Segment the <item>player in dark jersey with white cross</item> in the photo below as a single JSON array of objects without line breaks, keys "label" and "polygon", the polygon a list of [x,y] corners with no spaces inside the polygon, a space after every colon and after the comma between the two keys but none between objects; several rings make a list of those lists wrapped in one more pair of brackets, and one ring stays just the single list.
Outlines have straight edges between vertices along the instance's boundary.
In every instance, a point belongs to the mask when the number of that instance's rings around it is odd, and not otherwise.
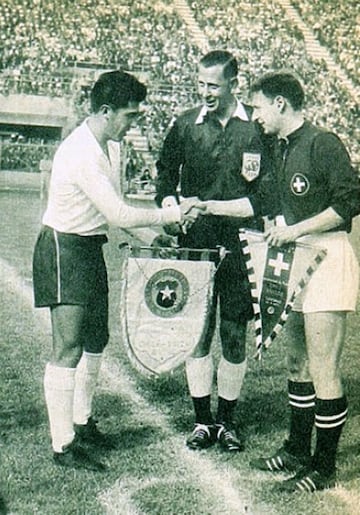
[{"label": "player in dark jersey with white cross", "polygon": [[[339,439],[347,417],[347,404],[340,373],[340,358],[344,342],[347,312],[355,311],[358,288],[358,264],[348,239],[353,217],[360,213],[360,182],[352,167],[345,147],[335,134],[318,128],[304,119],[302,112],[304,92],[300,82],[290,73],[276,72],[265,75],[252,85],[251,92],[254,120],[261,124],[266,134],[276,136],[278,140],[274,150],[275,170],[270,186],[264,183],[253,196],[228,202],[207,202],[207,213],[247,217],[253,214],[268,214],[277,202],[284,222],[267,229],[265,237],[269,244],[279,246],[296,240],[325,248],[327,255],[296,302],[287,323],[289,380],[288,393],[291,415],[289,436],[282,447],[271,456],[254,460],[252,465],[261,470],[274,472],[283,470],[297,472],[295,476],[281,484],[281,489],[291,492],[312,492],[334,486],[336,479],[336,455]],[[316,447],[311,456],[311,438],[314,422],[316,429]],[[274,203],[274,191],[278,198]]]}]

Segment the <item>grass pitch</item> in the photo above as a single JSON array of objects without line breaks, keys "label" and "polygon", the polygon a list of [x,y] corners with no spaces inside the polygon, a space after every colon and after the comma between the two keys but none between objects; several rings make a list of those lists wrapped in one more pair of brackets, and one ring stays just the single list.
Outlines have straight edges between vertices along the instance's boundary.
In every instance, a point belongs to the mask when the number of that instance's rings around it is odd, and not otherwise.
[{"label": "grass pitch", "polygon": [[[46,310],[33,310],[31,295],[31,255],[40,221],[40,206],[36,194],[2,193],[0,199],[3,216],[0,221],[1,299],[0,436],[0,489],[7,501],[9,512],[24,515],[38,514],[51,515],[213,514],[284,514],[354,515],[359,513],[360,489],[359,443],[360,439],[360,388],[358,335],[360,331],[359,314],[349,316],[348,334],[343,357],[344,380],[349,400],[349,418],[340,443],[338,460],[339,484],[335,489],[310,496],[305,494],[296,497],[274,494],[273,487],[275,482],[286,477],[252,471],[248,464],[251,458],[272,450],[281,443],[287,432],[288,415],[286,393],[286,376],[283,347],[286,337],[285,331],[271,346],[261,366],[250,357],[243,393],[236,414],[236,420],[247,436],[246,452],[231,456],[221,453],[217,447],[199,453],[186,450],[183,441],[193,422],[192,408],[182,368],[159,379],[145,379],[131,367],[121,344],[119,321],[119,272],[121,257],[116,245],[126,236],[116,232],[106,250],[111,286],[111,341],[106,351],[99,392],[95,401],[95,410],[102,429],[119,437],[119,448],[104,457],[110,469],[106,474],[58,469],[52,463],[47,420],[42,387],[43,370],[49,355],[51,341],[49,321]],[[359,255],[360,245],[357,228],[352,238]],[[249,328],[249,357],[253,354],[253,334]],[[214,342],[214,358],[219,359],[218,342]]]}]

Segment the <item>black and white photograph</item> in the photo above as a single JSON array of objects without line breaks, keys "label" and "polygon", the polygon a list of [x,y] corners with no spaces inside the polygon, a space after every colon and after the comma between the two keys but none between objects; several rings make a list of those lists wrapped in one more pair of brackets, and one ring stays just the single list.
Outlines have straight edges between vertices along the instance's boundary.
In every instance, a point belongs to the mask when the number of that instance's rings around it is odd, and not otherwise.
[{"label": "black and white photograph", "polygon": [[360,240],[360,7],[357,0],[2,0],[0,6],[0,307],[0,515],[357,515],[360,511],[360,307],[359,284]]}]

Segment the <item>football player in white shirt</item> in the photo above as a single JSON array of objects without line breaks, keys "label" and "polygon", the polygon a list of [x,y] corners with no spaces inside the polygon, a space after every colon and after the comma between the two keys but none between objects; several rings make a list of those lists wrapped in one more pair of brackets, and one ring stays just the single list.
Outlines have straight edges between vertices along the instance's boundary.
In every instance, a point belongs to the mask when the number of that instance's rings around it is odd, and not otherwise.
[{"label": "football player in white shirt", "polygon": [[121,227],[160,225],[178,222],[191,223],[199,213],[189,202],[163,209],[144,209],[127,206],[118,194],[120,155],[119,143],[138,115],[140,103],[146,98],[146,87],[130,74],[119,71],[103,73],[91,89],[91,115],[61,143],[54,157],[50,183],[48,203],[43,219],[43,224],[34,250],[33,276],[35,307],[50,307],[53,339],[53,352],[45,371],[44,386],[55,463],[59,465],[100,471],[105,469],[104,464],[89,453],[89,445],[105,448],[114,448],[114,441],[98,430],[91,414],[91,407],[101,363],[102,352],[108,341],[108,282],[102,247],[107,240],[106,233],[109,224]]}]

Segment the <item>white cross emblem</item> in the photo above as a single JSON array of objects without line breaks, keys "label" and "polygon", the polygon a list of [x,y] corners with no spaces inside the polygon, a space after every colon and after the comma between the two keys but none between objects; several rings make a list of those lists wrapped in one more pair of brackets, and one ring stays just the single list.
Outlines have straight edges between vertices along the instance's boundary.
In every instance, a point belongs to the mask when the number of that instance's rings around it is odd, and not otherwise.
[{"label": "white cross emblem", "polygon": [[297,173],[292,177],[291,184],[291,189],[294,194],[299,196],[304,195],[308,191],[310,186],[308,180],[303,174]]},{"label": "white cross emblem", "polygon": [[280,277],[282,271],[289,270],[289,264],[287,263],[283,260],[284,256],[285,255],[279,252],[278,253],[276,259],[269,259],[269,266],[273,267],[274,269],[274,275],[278,277]]},{"label": "white cross emblem", "polygon": [[306,185],[306,183],[299,178],[301,177],[296,177],[296,178],[293,184],[294,189],[299,193],[301,193],[303,189]]}]

